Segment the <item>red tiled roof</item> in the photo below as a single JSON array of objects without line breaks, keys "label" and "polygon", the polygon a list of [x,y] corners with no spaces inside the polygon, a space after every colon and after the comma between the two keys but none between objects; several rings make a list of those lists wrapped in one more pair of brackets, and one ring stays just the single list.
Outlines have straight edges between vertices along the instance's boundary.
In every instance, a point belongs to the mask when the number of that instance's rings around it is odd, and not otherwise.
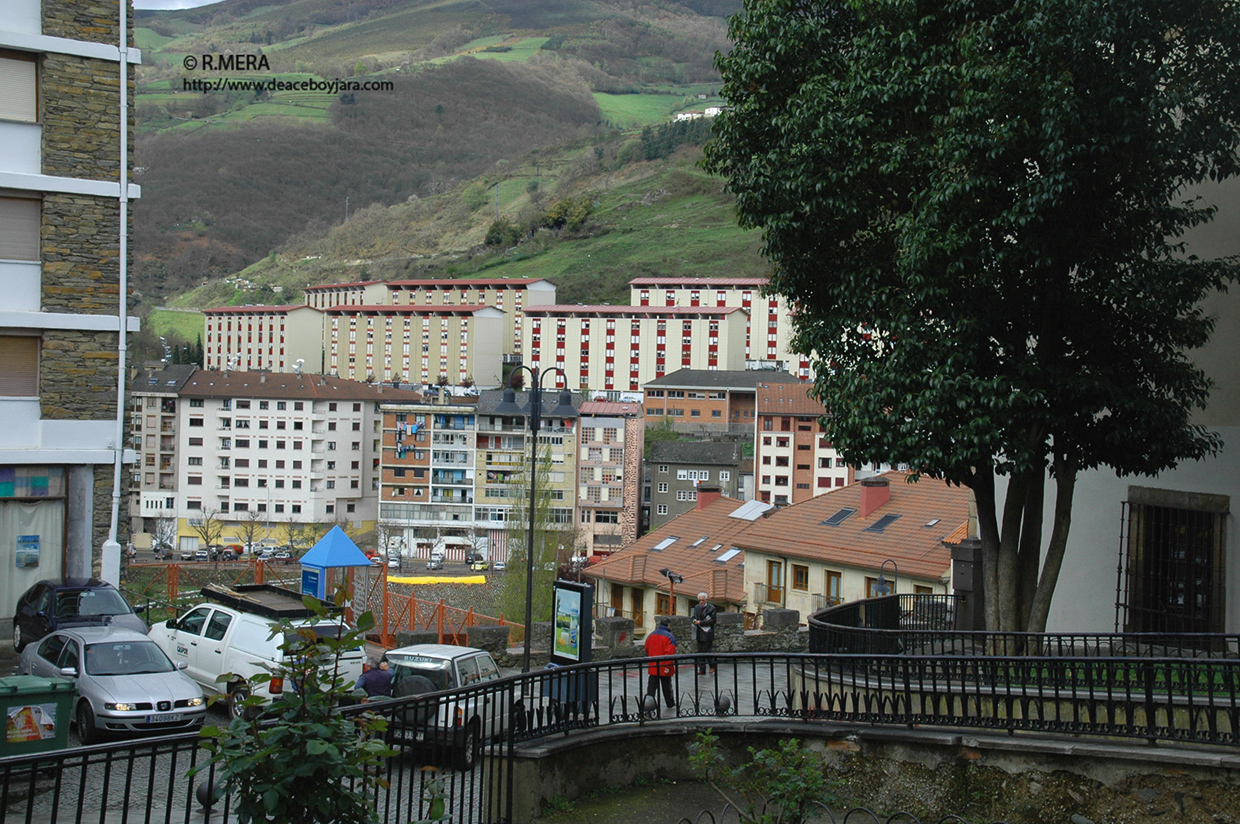
[{"label": "red tiled roof", "polygon": [[482,278],[480,279],[417,279],[390,281],[387,286],[391,289],[406,287],[476,288],[483,287],[489,288],[504,286],[521,286],[542,281],[542,278]]},{"label": "red tiled roof", "polygon": [[[787,507],[757,522],[737,538],[742,549],[788,557],[825,561],[857,568],[878,569],[887,558],[896,561],[900,574],[928,580],[939,579],[950,567],[950,552],[941,543],[956,533],[960,525],[967,522],[969,511],[969,492],[966,488],[950,486],[943,481],[924,477],[910,485],[907,473],[891,472],[881,476],[889,482],[890,501],[862,518],[861,511],[862,483],[856,483]],[[822,523],[845,507],[857,510],[835,527]],[[866,530],[888,514],[901,516],[880,532]]]},{"label": "red tiled roof", "polygon": [[384,282],[380,280],[372,280],[368,281],[344,283],[335,283],[310,286],[305,287],[304,291],[321,291],[360,288]]},{"label": "red tiled roof", "polygon": [[580,414],[584,416],[588,415],[605,416],[609,415],[614,416],[643,415],[643,406],[639,403],[600,401],[588,401],[582,403],[579,408]]},{"label": "red tiled roof", "polygon": [[322,310],[304,304],[289,304],[287,305],[255,305],[220,307],[203,310],[203,314],[281,314],[300,309],[312,309],[317,312]]},{"label": "red tiled roof", "polygon": [[755,408],[755,415],[788,415],[820,417],[827,412],[822,404],[810,397],[808,393],[812,385],[805,383],[765,383],[759,380],[756,391]]},{"label": "red tiled roof", "polygon": [[702,278],[666,276],[659,276],[655,277],[641,277],[632,279],[628,282],[630,286],[684,285],[692,287],[697,286],[751,286],[760,287],[765,285],[769,279],[762,277],[710,278]]},{"label": "red tiled roof", "polygon": [[657,316],[661,314],[674,315],[725,315],[735,312],[747,311],[739,307],[714,307],[704,306],[694,307],[672,306],[588,305],[540,305],[542,306],[526,307],[524,311],[526,316],[550,314],[645,315]]},{"label": "red tiled roof", "polygon": [[[595,578],[670,591],[669,580],[658,571],[665,567],[684,577],[684,582],[677,585],[677,591],[691,596],[704,590],[713,602],[741,603],[745,600],[743,563],[744,552],[737,553],[723,564],[716,560],[734,547],[737,537],[754,522],[729,516],[747,503],[721,496],[701,509],[692,509],[599,562],[586,568],[585,574]],[[660,551],[653,548],[674,535],[678,539]]]},{"label": "red tiled roof", "polygon": [[199,369],[186,381],[179,394],[186,397],[208,397],[372,401],[398,402],[402,401],[417,402],[423,397],[417,392],[322,375],[203,370]]},{"label": "red tiled roof", "polygon": [[495,307],[484,305],[390,305],[386,304],[372,305],[359,305],[341,304],[323,308],[324,313],[333,314],[368,313],[405,315],[426,314],[471,314],[484,309],[495,309]]}]

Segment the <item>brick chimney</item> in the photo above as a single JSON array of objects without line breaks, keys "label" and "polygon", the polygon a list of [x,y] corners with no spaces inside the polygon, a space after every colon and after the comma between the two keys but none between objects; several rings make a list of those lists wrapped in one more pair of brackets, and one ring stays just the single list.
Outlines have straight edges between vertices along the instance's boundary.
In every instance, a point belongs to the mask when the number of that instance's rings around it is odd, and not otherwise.
[{"label": "brick chimney", "polygon": [[864,518],[890,501],[890,491],[888,479],[879,477],[865,479],[861,481],[860,517]]},{"label": "brick chimney", "polygon": [[700,486],[697,491],[696,509],[701,510],[722,496],[721,488],[717,486]]}]

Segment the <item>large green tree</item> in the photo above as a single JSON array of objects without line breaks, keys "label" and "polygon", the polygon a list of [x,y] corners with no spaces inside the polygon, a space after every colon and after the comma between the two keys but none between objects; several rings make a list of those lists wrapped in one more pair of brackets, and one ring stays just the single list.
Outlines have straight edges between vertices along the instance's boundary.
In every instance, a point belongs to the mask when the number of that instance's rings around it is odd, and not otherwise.
[{"label": "large green tree", "polygon": [[[1214,208],[1186,194],[1191,185],[1236,175],[1240,109],[1240,12],[1231,0],[835,0],[749,0],[730,24],[735,48],[717,59],[730,109],[717,120],[705,164],[728,180],[743,226],[763,229],[764,251],[774,267],[769,289],[788,298],[797,311],[796,347],[814,354],[829,438],[851,461],[893,460],[970,487],[977,498],[980,539],[989,552],[987,618],[991,628],[1043,630],[1063,557],[1078,472],[1106,466],[1121,474],[1153,473],[1218,450],[1218,437],[1191,423],[1192,412],[1206,403],[1210,382],[1188,359],[1213,330],[1199,302],[1235,277],[1234,261],[1203,261],[1185,253],[1184,231],[1214,217]],[[1044,479],[1048,470],[1056,486],[1052,535],[1042,536]],[[996,476],[1009,475],[1003,502],[996,501]]]}]

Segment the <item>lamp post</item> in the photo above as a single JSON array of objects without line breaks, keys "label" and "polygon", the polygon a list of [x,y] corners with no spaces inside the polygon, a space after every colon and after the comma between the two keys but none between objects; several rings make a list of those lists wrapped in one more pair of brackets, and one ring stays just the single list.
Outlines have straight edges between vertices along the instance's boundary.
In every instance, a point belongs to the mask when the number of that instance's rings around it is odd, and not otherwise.
[{"label": "lamp post", "polygon": [[[527,528],[526,595],[525,633],[523,655],[523,672],[530,672],[530,651],[531,653],[534,537],[537,497],[537,447],[542,415],[541,382],[548,374],[556,373],[568,384],[567,375],[557,367],[549,367],[540,373],[529,367],[517,366],[512,371],[501,402],[495,409],[495,414],[503,416],[528,416],[531,443],[530,448],[530,480],[529,519]],[[528,373],[532,384],[529,405],[523,408],[516,403],[516,392],[512,384],[513,378],[520,370]],[[558,405],[549,413],[549,417],[572,417],[577,414],[572,405],[571,392],[566,389],[561,392]]]},{"label": "lamp post", "polygon": [[670,592],[670,610],[669,614],[676,615],[674,587],[678,583],[683,583],[684,577],[667,568],[663,568],[658,571],[668,579]]},{"label": "lamp post", "polygon": [[[889,558],[880,565],[879,575],[875,585],[875,593],[881,596],[895,593],[896,587],[898,580],[898,567],[894,559]],[[892,581],[889,586],[883,574],[888,563],[892,566]]]}]

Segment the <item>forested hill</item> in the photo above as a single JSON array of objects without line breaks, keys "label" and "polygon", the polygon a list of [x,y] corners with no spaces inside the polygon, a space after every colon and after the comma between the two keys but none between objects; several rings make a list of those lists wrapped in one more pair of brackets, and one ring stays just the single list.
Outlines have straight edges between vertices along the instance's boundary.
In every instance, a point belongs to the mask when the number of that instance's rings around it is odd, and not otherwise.
[{"label": "forested hill", "polygon": [[[669,123],[677,112],[718,103],[713,54],[727,48],[725,19],[739,4],[706,0],[654,3],[506,0],[484,3],[467,0],[295,0],[285,3],[231,0],[184,12],[138,12],[136,37],[144,52],[137,97],[139,131],[135,158],[144,195],[134,209],[135,284],[141,305],[159,304],[296,247],[309,247],[341,225],[347,216],[398,205],[420,210],[419,202],[482,185],[513,179],[514,170],[529,168],[527,199],[551,201],[586,191],[583,176],[619,174],[622,167],[667,161],[646,160],[651,141],[640,142],[640,129]],[[391,90],[326,93],[295,91],[185,91],[186,80],[244,79],[390,81]],[[207,54],[260,54],[269,70],[257,72],[188,71],[189,58]],[[480,242],[478,219],[440,230],[432,247],[407,250],[406,258],[442,253],[449,236]],[[548,203],[515,204],[509,219]],[[636,142],[635,155],[620,157],[625,145]],[[453,211],[434,207],[442,223]]]}]

